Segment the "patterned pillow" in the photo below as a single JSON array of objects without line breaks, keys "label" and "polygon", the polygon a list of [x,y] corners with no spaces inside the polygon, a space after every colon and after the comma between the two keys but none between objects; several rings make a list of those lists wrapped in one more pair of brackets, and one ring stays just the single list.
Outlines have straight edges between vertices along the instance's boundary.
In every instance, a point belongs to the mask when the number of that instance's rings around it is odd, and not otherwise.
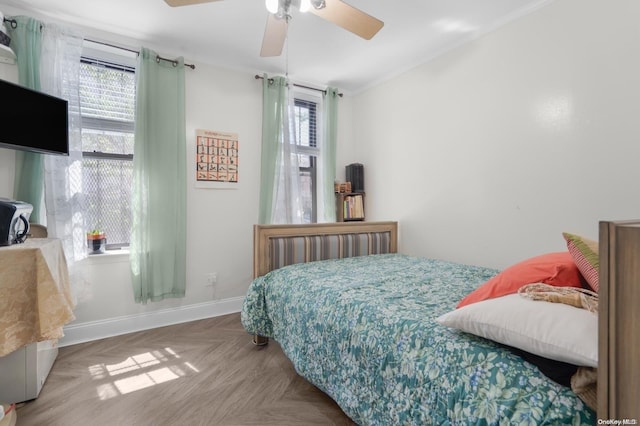
[{"label": "patterned pillow", "polygon": [[565,232],[562,234],[567,244],[568,250],[573,258],[579,270],[589,285],[595,292],[599,292],[599,247],[598,242],[581,236]]}]

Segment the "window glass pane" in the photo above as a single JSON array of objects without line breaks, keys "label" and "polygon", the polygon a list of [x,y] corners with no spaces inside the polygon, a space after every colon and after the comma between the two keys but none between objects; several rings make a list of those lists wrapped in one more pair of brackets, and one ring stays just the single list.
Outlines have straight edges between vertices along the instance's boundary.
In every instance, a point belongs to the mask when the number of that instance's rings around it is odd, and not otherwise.
[{"label": "window glass pane", "polygon": [[107,244],[128,244],[131,230],[131,184],[133,177],[133,161],[89,158],[85,157],[83,161],[83,182],[86,204],[87,225],[90,229],[97,228],[106,231]]},{"label": "window glass pane", "polygon": [[310,223],[315,222],[314,206],[315,202],[313,195],[314,186],[313,179],[314,172],[307,170],[300,170],[300,176],[299,189],[301,194],[303,211],[303,223]]},{"label": "window glass pane", "polygon": [[119,68],[111,64],[102,63],[97,60],[92,63],[82,62],[80,70],[80,85],[81,109],[83,117],[106,119],[118,121],[133,122],[135,110],[135,74],[125,67]]},{"label": "window glass pane", "polygon": [[128,155],[132,155],[134,152],[134,133],[129,133],[113,132],[90,129],[84,129],[82,135],[83,151],[93,152],[91,151]]},{"label": "window glass pane", "polygon": [[306,168],[311,167],[311,156],[310,155],[298,154],[298,164],[300,168]]},{"label": "window glass pane", "polygon": [[297,137],[298,149],[299,179],[299,187],[302,200],[303,214],[303,221],[306,223],[312,223],[317,222],[317,196],[316,192],[317,184],[316,157],[320,154],[317,145],[317,102],[307,99],[295,98],[291,125]]},{"label": "window glass pane", "polygon": [[294,124],[296,134],[299,135],[298,141],[299,145],[309,147],[316,147],[316,103],[309,101],[298,99],[296,99],[295,102],[293,126]]}]

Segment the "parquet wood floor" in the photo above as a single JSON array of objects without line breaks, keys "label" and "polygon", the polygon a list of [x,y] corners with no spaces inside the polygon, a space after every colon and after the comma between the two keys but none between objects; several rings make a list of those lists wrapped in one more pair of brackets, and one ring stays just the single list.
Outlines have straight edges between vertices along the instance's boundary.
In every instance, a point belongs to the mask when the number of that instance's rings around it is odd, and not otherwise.
[{"label": "parquet wood floor", "polygon": [[256,347],[242,327],[239,313],[144,331],[61,348],[58,357],[38,398],[25,403],[17,410],[18,426],[97,426],[178,425],[182,426],[237,425],[350,425],[354,424],[329,397],[299,376],[276,342],[272,341],[265,347]]}]

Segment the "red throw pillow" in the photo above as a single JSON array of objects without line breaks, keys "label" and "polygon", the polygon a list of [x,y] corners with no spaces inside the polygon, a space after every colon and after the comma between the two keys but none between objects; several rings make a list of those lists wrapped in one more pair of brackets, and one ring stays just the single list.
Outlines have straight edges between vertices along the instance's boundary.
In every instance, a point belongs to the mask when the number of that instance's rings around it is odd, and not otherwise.
[{"label": "red throw pillow", "polygon": [[570,253],[566,252],[557,252],[544,254],[527,259],[509,267],[483,284],[465,297],[458,303],[457,308],[480,301],[515,293],[524,285],[534,283],[542,283],[562,287],[582,287],[582,277]]}]

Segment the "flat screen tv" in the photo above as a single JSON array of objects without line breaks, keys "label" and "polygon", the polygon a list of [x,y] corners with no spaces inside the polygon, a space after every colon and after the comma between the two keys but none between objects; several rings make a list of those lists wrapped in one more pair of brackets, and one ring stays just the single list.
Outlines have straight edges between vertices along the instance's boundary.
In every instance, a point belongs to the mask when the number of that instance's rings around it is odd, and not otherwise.
[{"label": "flat screen tv", "polygon": [[68,155],[68,104],[66,100],[20,86],[0,79],[0,147],[16,149],[51,154]]}]

